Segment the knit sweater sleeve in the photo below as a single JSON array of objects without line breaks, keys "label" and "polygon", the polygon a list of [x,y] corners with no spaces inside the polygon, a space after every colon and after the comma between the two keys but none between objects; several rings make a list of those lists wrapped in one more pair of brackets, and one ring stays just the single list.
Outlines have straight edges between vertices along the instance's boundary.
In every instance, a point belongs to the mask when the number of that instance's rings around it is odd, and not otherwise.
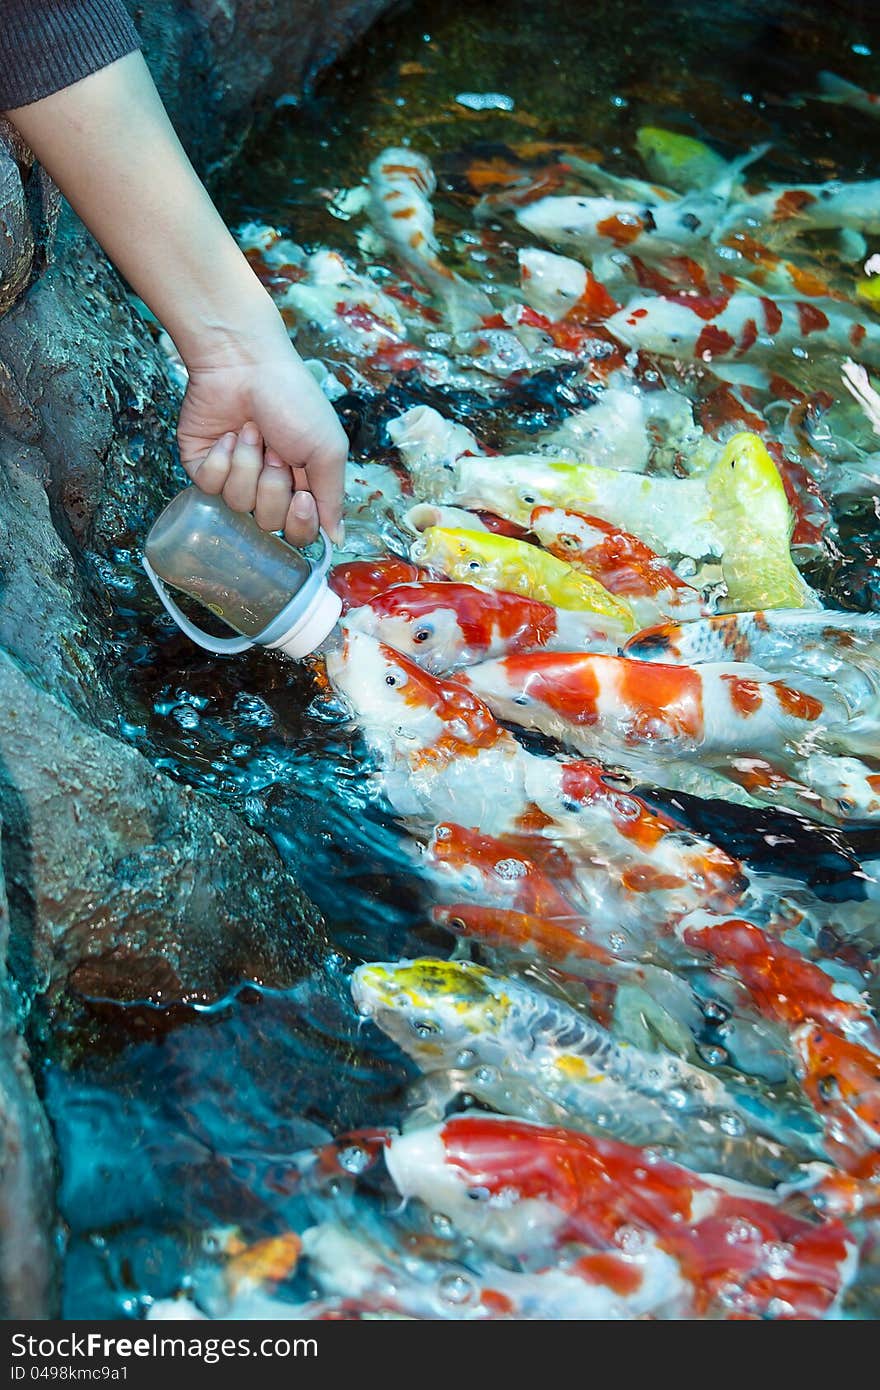
[{"label": "knit sweater sleeve", "polygon": [[0,112],[29,104],[72,84],[140,47],[140,39],[122,0],[0,0]]}]

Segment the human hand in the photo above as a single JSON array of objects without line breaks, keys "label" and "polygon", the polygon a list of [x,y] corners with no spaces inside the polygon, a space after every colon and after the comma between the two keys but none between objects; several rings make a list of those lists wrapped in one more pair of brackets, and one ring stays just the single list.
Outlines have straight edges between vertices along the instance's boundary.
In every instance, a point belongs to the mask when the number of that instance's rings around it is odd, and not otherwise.
[{"label": "human hand", "polygon": [[226,345],[223,353],[188,365],[189,379],[177,428],[181,460],[191,479],[206,493],[221,494],[232,510],[252,512],[263,530],[283,531],[289,543],[300,547],[315,539],[319,523],[337,543],[340,539],[347,438],[332,408],[284,332],[269,331],[262,342],[246,344],[239,352]]}]

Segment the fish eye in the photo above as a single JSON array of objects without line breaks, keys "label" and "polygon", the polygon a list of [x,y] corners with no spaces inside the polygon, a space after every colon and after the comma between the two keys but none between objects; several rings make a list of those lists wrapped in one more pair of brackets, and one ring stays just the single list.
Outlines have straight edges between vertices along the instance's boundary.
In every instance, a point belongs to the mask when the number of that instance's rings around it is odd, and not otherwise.
[{"label": "fish eye", "polygon": [[430,639],[433,633],[431,626],[424,626],[417,629],[413,635],[414,642],[418,643],[422,643]]},{"label": "fish eye", "polygon": [[465,932],[466,928],[466,925],[463,919],[459,917],[454,917],[449,919],[448,924],[451,929],[456,932]]},{"label": "fish eye", "polygon": [[391,687],[400,687],[405,684],[406,679],[402,672],[396,671],[389,671],[385,677],[385,684]]},{"label": "fish eye", "polygon": [[470,571],[474,572],[480,570],[481,566],[480,562],[474,559],[469,561],[467,567]]},{"label": "fish eye", "polygon": [[577,546],[577,538],[571,534],[561,534],[559,538],[561,544],[566,547],[572,549]]},{"label": "fish eye", "polygon": [[529,704],[529,697],[524,694],[521,694],[513,697],[513,703],[522,706]]},{"label": "fish eye", "polygon": [[534,495],[526,494],[521,494],[521,500],[525,503],[531,505],[536,505],[536,498]]}]

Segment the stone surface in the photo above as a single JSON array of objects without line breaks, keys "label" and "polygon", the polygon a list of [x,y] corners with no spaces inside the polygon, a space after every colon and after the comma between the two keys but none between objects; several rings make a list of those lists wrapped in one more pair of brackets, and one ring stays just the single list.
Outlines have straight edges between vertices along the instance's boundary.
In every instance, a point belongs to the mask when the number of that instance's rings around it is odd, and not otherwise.
[{"label": "stone surface", "polygon": [[[17,1013],[5,966],[0,963],[0,1320],[51,1316],[55,1301],[55,1262],[52,1236],[54,1172],[51,1139],[48,1124],[34,1090],[27,1050],[17,1030]],[[0,959],[5,960],[9,923],[7,898],[0,878]],[[0,847],[5,848],[5,834]]]},{"label": "stone surface", "polygon": [[311,87],[320,71],[350,46],[389,5],[389,0],[289,0],[192,0],[182,7],[176,0],[160,0],[147,4],[126,0],[143,39],[149,64],[187,150],[203,169],[228,161],[242,144],[256,112],[284,94],[296,99]]}]

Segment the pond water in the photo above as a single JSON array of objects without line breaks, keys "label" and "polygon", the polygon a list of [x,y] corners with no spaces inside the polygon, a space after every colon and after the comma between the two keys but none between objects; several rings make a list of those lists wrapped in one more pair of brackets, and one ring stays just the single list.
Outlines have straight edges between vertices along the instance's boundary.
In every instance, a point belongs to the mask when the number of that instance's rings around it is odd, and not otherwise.
[{"label": "pond water", "polygon": [[[312,1224],[317,1200],[306,1195],[291,1156],[351,1128],[400,1125],[410,1107],[417,1068],[387,1036],[360,1021],[350,998],[349,973],[361,962],[450,953],[453,941],[427,914],[422,886],[412,871],[408,831],[363,775],[372,757],[350,716],[316,679],[314,669],[258,654],[221,663],[197,651],[155,610],[131,549],[119,549],[106,573],[118,596],[116,644],[128,708],[123,734],[169,775],[229,803],[268,834],[325,917],[332,948],[319,971],[284,993],[232,981],[228,998],[205,1010],[83,1005],[65,1025],[42,1081],[61,1156],[61,1206],[66,1227],[64,1317],[142,1317],[154,1300],[192,1291],[233,1230],[247,1243]],[[872,91],[880,90],[880,24],[869,4],[742,3],[592,6],[434,2],[395,9],[301,104],[282,101],[217,192],[228,223],[266,222],[309,249],[328,245],[361,265],[360,220],[339,208],[338,193],[360,184],[372,159],[386,146],[408,142],[428,156],[438,177],[437,226],[449,266],[488,285],[516,282],[516,250],[530,241],[509,215],[474,233],[474,165],[549,164],[554,150],[576,149],[616,174],[645,177],[634,150],[637,129],[658,124],[708,141],[727,159],[768,141],[761,182],[875,179],[878,125],[867,114],[813,100],[820,69],[831,69]],[[784,873],[806,902],[822,903],[826,947],[857,940],[862,977],[871,986],[877,934],[866,911],[864,865],[880,859],[880,831],[868,824],[820,824],[784,811],[737,806],[646,787],[644,794],[759,872]],[[564,371],[487,397],[428,387],[411,372],[364,392],[355,386],[338,402],[357,458],[393,459],[385,422],[413,404],[434,404],[497,448],[559,421],[570,407]],[[879,607],[877,498],[844,494],[823,543],[800,556],[803,572],[828,606],[864,611]],[[867,1253],[845,1304],[849,1316],[874,1318],[880,1309],[873,1262]],[[840,391],[838,359],[793,366],[806,388]],[[707,1066],[733,1071],[709,1010],[696,1042]],[[275,1297],[292,1305],[316,1292],[306,1264],[279,1284]],[[837,251],[819,240],[813,248],[816,266],[836,275]],[[344,370],[346,354],[331,348],[323,355]],[[367,1191],[363,1201],[378,1213],[383,1194]],[[502,97],[479,110],[471,93]]]}]

